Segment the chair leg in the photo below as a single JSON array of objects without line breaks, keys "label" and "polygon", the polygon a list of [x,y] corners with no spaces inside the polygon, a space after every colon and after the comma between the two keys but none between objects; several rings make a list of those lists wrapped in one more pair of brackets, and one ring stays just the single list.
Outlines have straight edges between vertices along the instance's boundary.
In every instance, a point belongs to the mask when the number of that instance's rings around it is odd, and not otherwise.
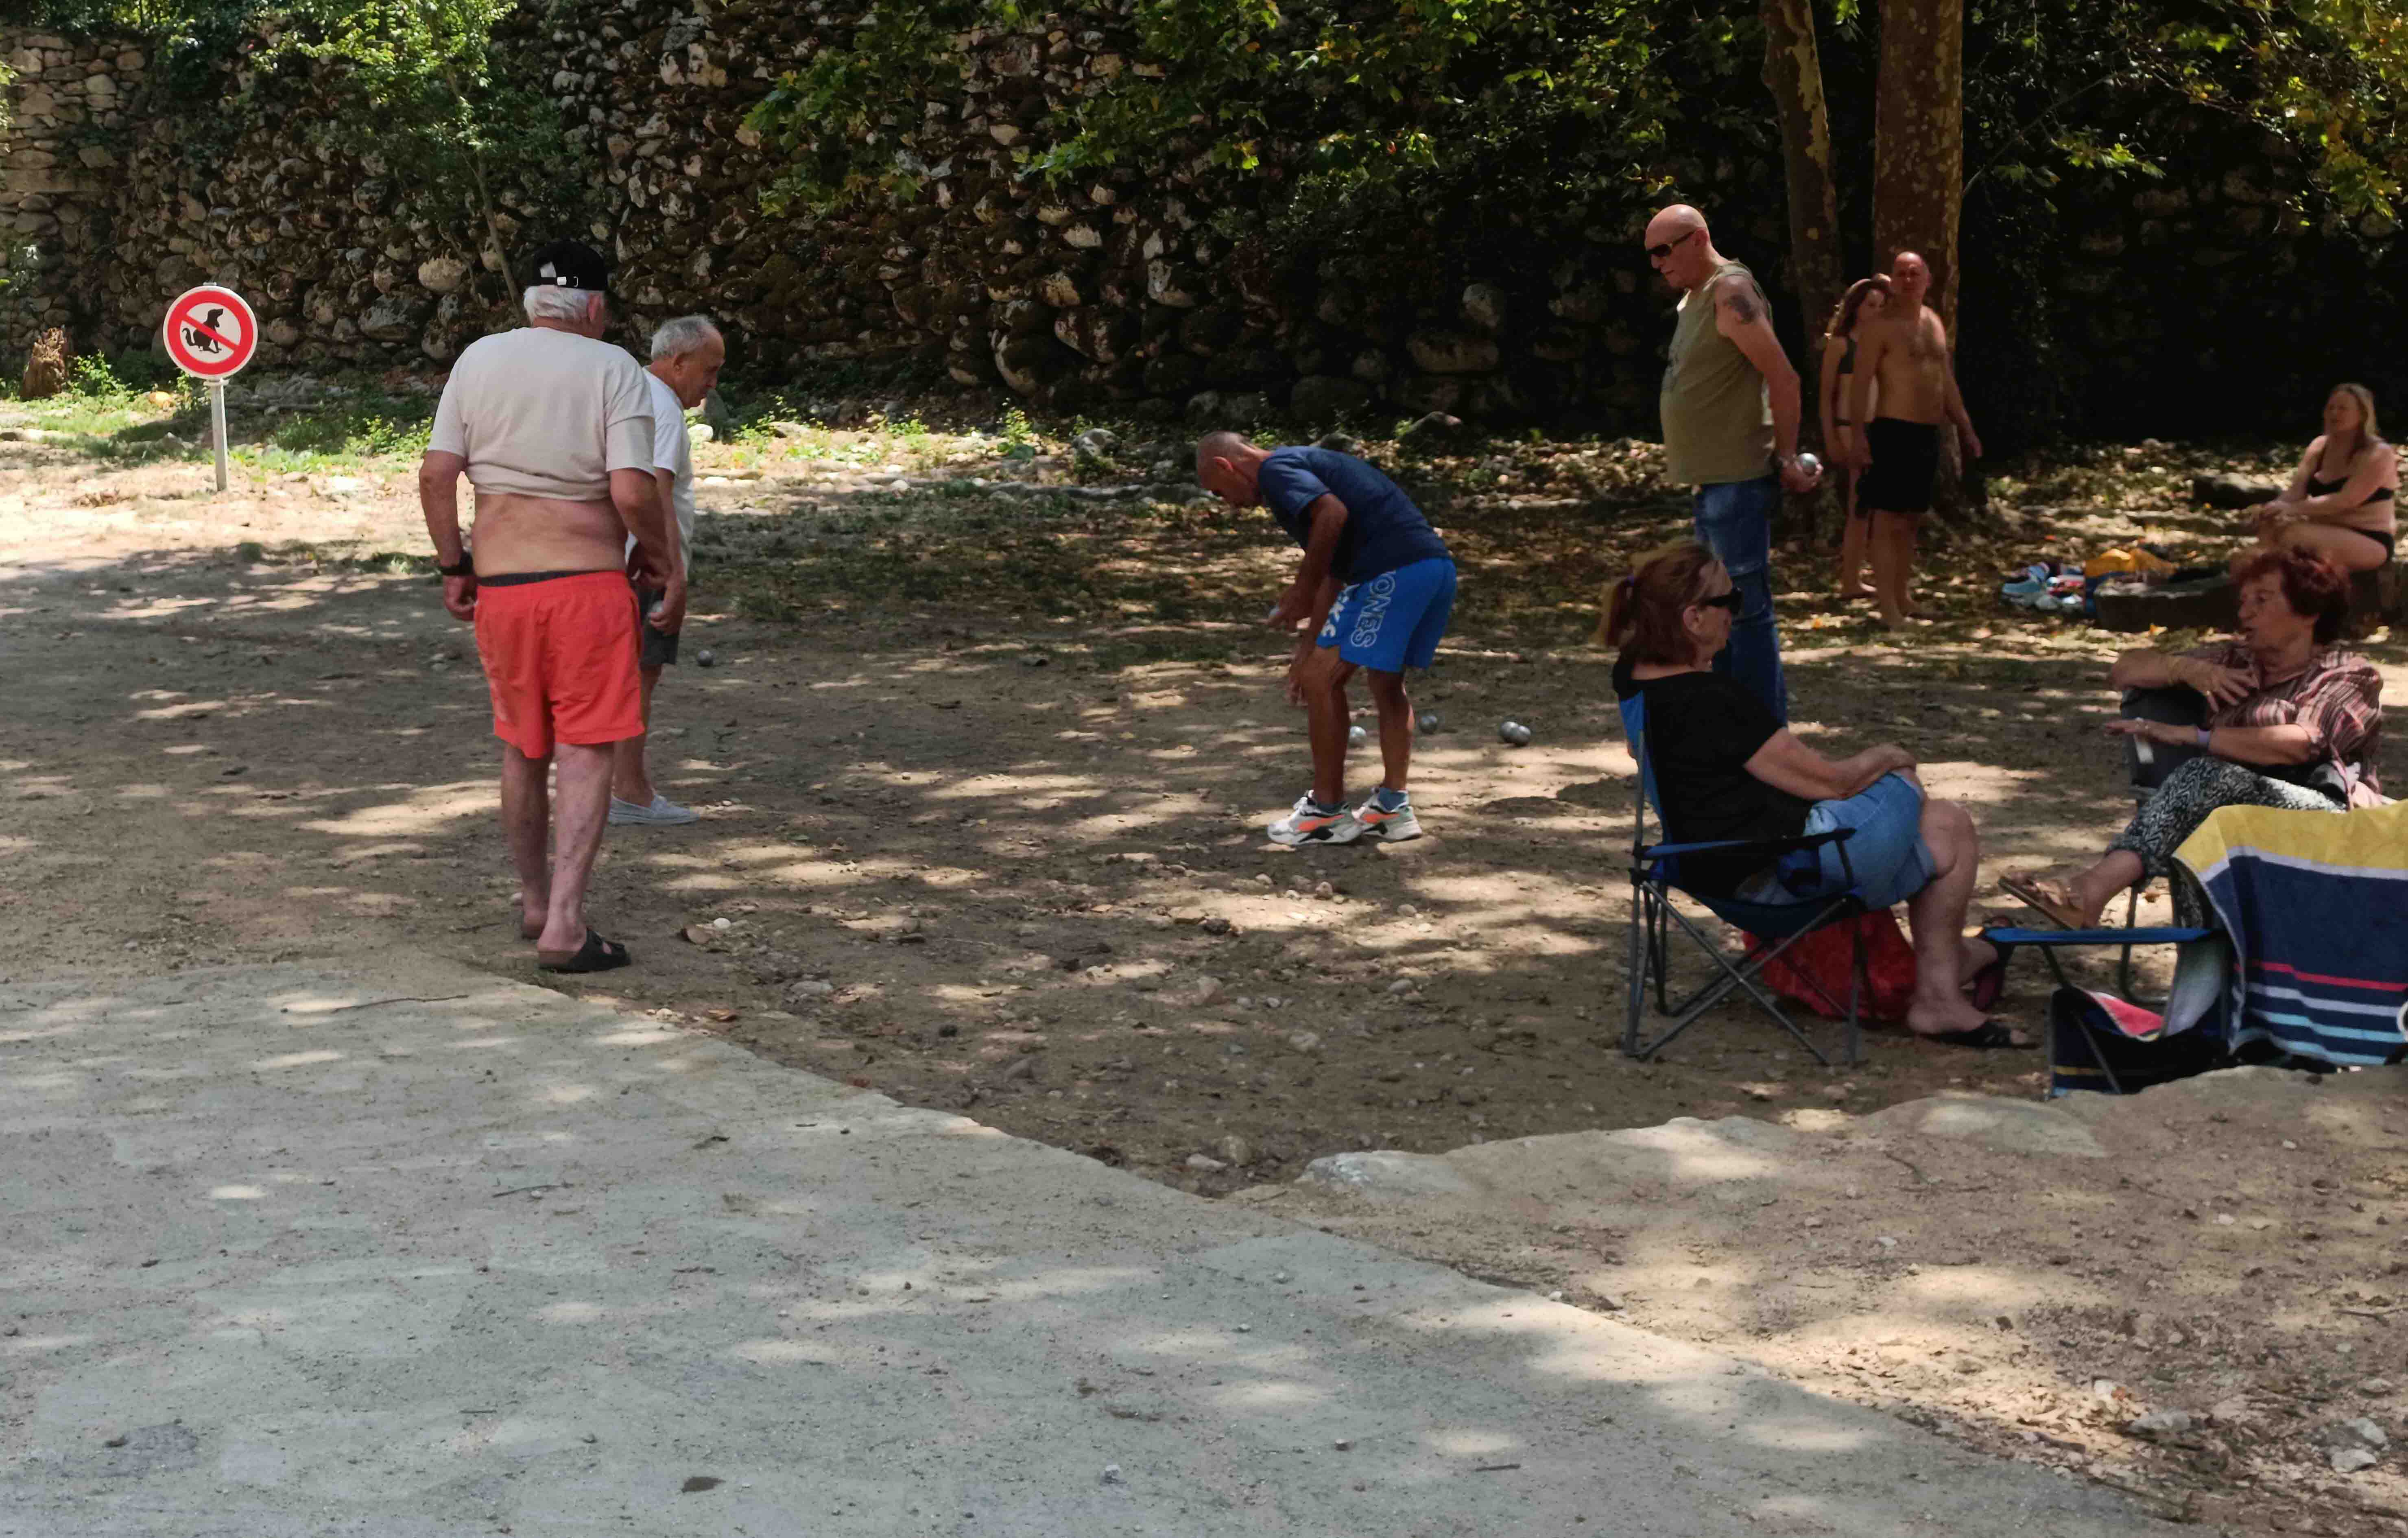
[{"label": "chair leg", "polygon": [[1742,990],[1821,1066],[1831,1067],[1831,1060],[1784,1012],[1776,998],[1760,986],[1757,980],[1762,969],[1787,951],[1801,936],[1797,935],[1735,966],[1715,942],[1668,900],[1659,900],[1656,906],[1659,920],[1666,915],[1680,927],[1722,973],[1673,1007],[1675,1022],[1652,1042],[1636,1043],[1629,1055],[1642,1061],[1652,1059],[1699,1018],[1735,990]]},{"label": "chair leg", "polygon": [[1658,890],[1651,911],[1651,934],[1653,975],[1657,1013],[1669,1014],[1673,1012],[1669,996],[1669,949],[1666,915],[1670,909],[1669,898]]},{"label": "chair leg", "polygon": [[1653,955],[1649,912],[1649,889],[1633,875],[1627,983],[1627,1011],[1623,1047],[1626,1055],[1637,1056]]},{"label": "chair leg", "polygon": [[[2135,946],[2127,942],[2121,950],[2118,970],[2118,990],[2120,995],[2128,1000],[2133,997],[2132,963]],[[2147,883],[2145,875],[2143,880],[2128,889],[2126,926],[2127,930],[2137,927],[2137,911],[2142,893]]]},{"label": "chair leg", "polygon": [[1860,1020],[1860,1008],[1867,983],[1867,963],[1862,923],[1852,923],[1852,954],[1849,998],[1845,1020],[1844,1062],[1852,1069],[1860,1065],[1862,1059]]}]

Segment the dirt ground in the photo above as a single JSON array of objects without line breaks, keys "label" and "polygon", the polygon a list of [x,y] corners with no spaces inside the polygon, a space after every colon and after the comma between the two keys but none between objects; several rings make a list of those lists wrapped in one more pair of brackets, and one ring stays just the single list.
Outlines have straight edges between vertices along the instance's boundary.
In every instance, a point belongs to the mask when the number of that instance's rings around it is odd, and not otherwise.
[{"label": "dirt ground", "polygon": [[[1404,846],[1280,851],[1260,831],[1303,787],[1301,721],[1279,698],[1284,648],[1256,623],[1294,560],[1268,523],[1167,503],[1003,496],[966,477],[1115,478],[981,439],[815,430],[807,453],[757,435],[704,447],[694,619],[657,707],[655,776],[705,819],[685,829],[612,829],[595,888],[596,927],[634,947],[636,966],[586,982],[539,978],[515,929],[492,783],[497,756],[470,634],[441,611],[404,457],[292,470],[255,455],[222,496],[191,454],[95,456],[88,441],[0,442],[0,650],[8,658],[8,730],[0,738],[2,982],[59,972],[428,952],[617,1001],[787,1061],[1219,1196],[1293,1179],[1312,1157],[1362,1148],[1417,1150],[1691,1117],[1845,1118],[1949,1089],[2032,1099],[2045,1086],[2041,1053],[1971,1054],[1875,1034],[1863,1067],[1825,1070],[1774,1031],[1725,1010],[1649,1065],[1618,1051],[1632,775],[1615,725],[1608,654],[1585,644],[1598,580],[1683,521],[1636,447],[1475,449],[1417,468],[1467,573],[1460,622],[1416,699],[1443,723],[1417,749],[1414,798],[1431,836]],[[1933,793],[1968,802],[1985,838],[1985,879],[2095,854],[2129,809],[2105,719],[2104,663],[2125,640],[1995,606],[1996,569],[2027,553],[2087,551],[2143,533],[2205,550],[2217,527],[2173,501],[2170,450],[2147,444],[2116,479],[2000,481],[2000,522],[1936,553],[1929,595],[1942,625],[1893,640],[1823,595],[1828,560],[1792,547],[1775,572],[1799,730],[1843,751],[1884,738],[1915,750]],[[2122,1159],[2050,1169],[2053,1192],[1947,1174],[1914,1186],[1918,1212],[1946,1205],[1999,1262],[2047,1275],[2052,1254],[2096,1249],[1997,1215],[2073,1211],[2136,1254],[2114,1286],[2002,1308],[2062,1342],[1997,1370],[2075,1396],[2109,1371],[2142,1379],[2164,1332],[2225,1342],[2244,1245],[2199,1246],[2158,1209],[2210,1211],[2234,1176],[2174,1138],[2138,1173]],[[2395,1531],[2363,1477],[2308,1501],[2286,1452],[2182,1455],[2235,1529]],[[1854,1392],[1810,1314],[1752,1319],[1683,1301],[1631,1315]],[[2381,1285],[2372,1242],[2290,1249],[2280,1301]],[[1543,1283],[1575,1269],[1548,1223],[1482,1229],[1487,1272]],[[2390,1145],[2334,1153],[2315,1200],[2392,1203]],[[2374,1339],[2346,1360],[2316,1336],[2280,1361],[2303,1383],[2408,1367]],[[1954,1417],[1958,1380],[1921,1367],[1885,1378],[1874,1398]],[[2028,962],[2000,1013],[2037,1032],[2046,987]],[[2188,1286],[2141,1331],[2110,1296]],[[1738,1233],[1694,1240],[1700,1266],[1732,1245],[1763,1275],[1782,1263]],[[1387,1241],[1465,1261],[1464,1235],[1398,1230]],[[2408,680],[2400,648],[2379,634],[2367,645],[2397,692]],[[1120,479],[1162,479],[1161,461],[1137,453]],[[1526,749],[1498,740],[1507,716],[1535,727]],[[2051,1429],[2007,1450],[2058,1458]],[[2408,784],[2396,732],[2387,776]]]}]

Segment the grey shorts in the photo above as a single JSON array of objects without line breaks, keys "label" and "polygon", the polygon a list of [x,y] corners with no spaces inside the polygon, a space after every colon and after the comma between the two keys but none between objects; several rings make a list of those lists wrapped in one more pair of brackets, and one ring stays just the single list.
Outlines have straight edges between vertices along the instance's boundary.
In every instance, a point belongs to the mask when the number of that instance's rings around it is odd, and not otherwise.
[{"label": "grey shorts", "polygon": [[664,597],[664,590],[641,589],[638,589],[638,628],[641,640],[639,668],[648,669],[674,664],[678,661],[679,633],[664,632],[652,626],[647,617],[652,606]]}]

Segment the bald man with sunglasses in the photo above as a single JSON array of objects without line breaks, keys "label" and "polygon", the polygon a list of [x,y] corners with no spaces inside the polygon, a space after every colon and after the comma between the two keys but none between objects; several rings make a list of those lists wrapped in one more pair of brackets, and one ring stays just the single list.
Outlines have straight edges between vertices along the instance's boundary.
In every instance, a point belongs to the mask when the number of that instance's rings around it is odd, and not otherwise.
[{"label": "bald man with sunglasses", "polygon": [[1771,328],[1767,302],[1748,268],[1716,251],[1702,213],[1690,206],[1674,204],[1653,216],[1642,237],[1646,256],[1657,274],[1683,295],[1659,397],[1667,455],[1666,480],[1693,487],[1694,532],[1728,571],[1741,600],[1729,642],[1714,667],[1744,686],[1786,724],[1786,696],[1770,599],[1769,524],[1783,489],[1803,495],[1817,485],[1820,472],[1802,466],[1797,454],[1801,393],[1798,375]]}]

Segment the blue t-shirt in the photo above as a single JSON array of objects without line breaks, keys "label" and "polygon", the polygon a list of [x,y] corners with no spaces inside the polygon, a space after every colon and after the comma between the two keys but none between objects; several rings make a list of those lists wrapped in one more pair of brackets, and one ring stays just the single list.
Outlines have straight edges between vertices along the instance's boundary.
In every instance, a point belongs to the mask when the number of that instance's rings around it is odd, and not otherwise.
[{"label": "blue t-shirt", "polygon": [[1316,447],[1284,447],[1273,451],[1260,467],[1257,485],[1261,502],[1300,546],[1310,543],[1311,521],[1306,510],[1323,495],[1333,495],[1347,508],[1348,515],[1332,559],[1331,573],[1344,583],[1358,582],[1427,558],[1449,558],[1449,551],[1408,496],[1377,467],[1358,458]]}]

